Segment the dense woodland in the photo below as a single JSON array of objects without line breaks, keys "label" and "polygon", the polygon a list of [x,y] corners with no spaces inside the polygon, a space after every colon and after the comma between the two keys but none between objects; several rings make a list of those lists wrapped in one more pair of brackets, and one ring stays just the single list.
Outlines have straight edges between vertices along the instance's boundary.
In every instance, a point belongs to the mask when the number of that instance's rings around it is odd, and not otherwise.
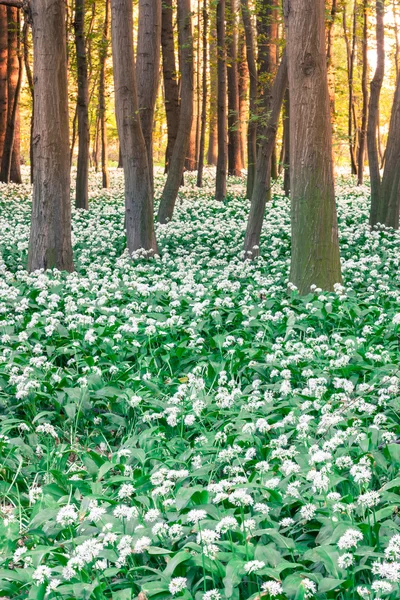
[{"label": "dense woodland", "polygon": [[395,600],[400,598],[400,229],[400,0],[0,0],[0,600],[262,600]]}]

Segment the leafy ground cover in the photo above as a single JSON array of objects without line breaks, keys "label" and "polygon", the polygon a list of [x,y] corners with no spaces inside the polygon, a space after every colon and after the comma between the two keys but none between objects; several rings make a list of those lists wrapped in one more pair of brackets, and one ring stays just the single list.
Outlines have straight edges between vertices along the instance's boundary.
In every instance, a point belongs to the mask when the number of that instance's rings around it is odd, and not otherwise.
[{"label": "leafy ground cover", "polygon": [[[1,187],[0,338],[0,596],[18,599],[146,599],[244,600],[249,598],[308,599],[398,598],[400,577],[400,519],[398,515],[400,483],[399,370],[400,295],[399,234],[389,230],[370,233],[367,223],[368,188],[356,189],[349,180],[340,180],[337,190],[344,283],[331,294],[316,289],[303,299],[287,284],[290,253],[289,203],[277,189],[266,217],[262,241],[263,257],[255,263],[243,260],[241,250],[248,209],[242,182],[231,180],[228,199],[222,205],[212,200],[213,178],[208,172],[205,189],[198,191],[189,175],[172,223],[156,228],[162,256],[151,261],[130,260],[124,251],[122,179],[115,170],[111,191],[102,191],[99,178],[93,175],[90,212],[74,212],[73,227],[76,273],[25,273],[30,211],[28,187]],[[164,177],[159,174],[155,180],[159,191]]]}]

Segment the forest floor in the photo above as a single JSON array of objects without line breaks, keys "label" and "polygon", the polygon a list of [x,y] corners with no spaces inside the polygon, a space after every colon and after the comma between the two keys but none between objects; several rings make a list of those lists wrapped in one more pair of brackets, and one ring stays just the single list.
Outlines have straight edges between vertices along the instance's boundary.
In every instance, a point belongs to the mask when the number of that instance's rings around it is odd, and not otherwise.
[{"label": "forest floor", "polygon": [[[400,234],[390,230],[371,233],[368,227],[368,187],[356,188],[351,180],[339,179],[337,189],[344,285],[331,294],[316,290],[304,299],[287,289],[290,254],[290,204],[277,189],[266,216],[261,245],[262,257],[255,263],[241,260],[248,205],[241,180],[230,181],[228,199],[222,205],[212,200],[213,177],[207,172],[205,188],[198,190],[188,175],[172,223],[156,228],[162,257],[146,262],[130,261],[124,249],[122,173],[112,172],[112,189],[102,191],[98,174],[92,178],[90,212],[73,212],[73,238],[76,272],[69,275],[53,272],[26,274],[30,210],[30,186],[0,186],[0,454],[0,596],[11,598],[100,599],[161,598],[208,600],[257,598],[306,599],[399,598],[400,566],[400,449],[399,362],[400,304]],[[158,194],[164,177],[156,176]]]}]

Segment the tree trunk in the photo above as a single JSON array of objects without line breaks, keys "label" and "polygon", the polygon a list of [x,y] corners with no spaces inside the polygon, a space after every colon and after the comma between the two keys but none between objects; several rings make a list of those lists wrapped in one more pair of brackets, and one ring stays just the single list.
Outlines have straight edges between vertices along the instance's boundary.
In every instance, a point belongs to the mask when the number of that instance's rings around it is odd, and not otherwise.
[{"label": "tree trunk", "polygon": [[209,118],[209,136],[207,156],[207,164],[209,165],[216,166],[218,153],[217,146],[217,53],[216,34],[216,30],[212,28],[209,45],[210,63],[210,95]]},{"label": "tree trunk", "polygon": [[283,187],[286,198],[290,196],[290,101],[289,88],[286,91],[284,102],[283,130],[284,142],[284,153],[283,157],[284,171],[284,178]]},{"label": "tree trunk", "polygon": [[203,58],[202,79],[202,98],[201,121],[200,143],[199,152],[199,160],[197,178],[197,187],[202,187],[203,172],[205,148],[205,135],[206,131],[207,109],[207,34],[208,17],[207,10],[207,0],[204,0],[203,5],[203,20],[202,43]]},{"label": "tree trunk", "polygon": [[400,155],[400,76],[398,76],[396,88],[391,115],[387,145],[385,155],[385,165],[380,188],[380,201],[378,215],[378,221],[385,224],[388,227],[392,227],[397,230],[399,226],[400,192],[400,165],[399,161]]},{"label": "tree trunk", "polygon": [[7,8],[6,6],[0,5],[0,165],[1,165],[5,139],[7,123],[7,108],[8,104],[7,95],[7,67],[8,45],[8,39]]},{"label": "tree trunk", "polygon": [[378,216],[379,212],[381,179],[379,165],[379,157],[377,141],[377,132],[379,117],[379,104],[385,69],[385,48],[384,15],[384,0],[376,0],[376,33],[377,55],[377,65],[375,73],[370,86],[369,112],[367,130],[367,142],[371,189],[371,200],[370,225],[375,226],[378,222]]},{"label": "tree trunk", "polygon": [[285,92],[287,85],[288,75],[286,54],[284,54],[273,85],[270,93],[271,97],[269,102],[270,110],[267,121],[262,131],[261,139],[257,159],[257,163],[254,186],[251,201],[251,206],[247,226],[244,247],[246,258],[254,258],[260,255],[259,248],[262,226],[268,194],[268,189],[271,183],[271,158],[275,145],[280,113]]},{"label": "tree trunk", "polygon": [[228,102],[228,175],[241,176],[242,163],[241,165],[240,142],[239,107],[239,88],[238,65],[238,37],[237,30],[238,26],[237,19],[237,0],[230,0],[227,15],[227,80]]},{"label": "tree trunk", "polygon": [[249,9],[248,0],[241,0],[242,15],[245,32],[246,44],[246,51],[250,82],[249,97],[249,119],[247,135],[247,158],[248,162],[247,169],[247,181],[246,194],[247,198],[251,198],[253,190],[255,176],[257,149],[257,97],[258,81],[257,68],[255,54],[255,46],[253,28],[251,17]]},{"label": "tree trunk", "polygon": [[145,141],[149,168],[151,189],[154,190],[153,156],[153,131],[155,104],[157,98],[159,83],[161,31],[161,0],[139,0],[139,19],[137,49],[136,68],[140,117],[142,130]]},{"label": "tree trunk", "polygon": [[363,99],[362,110],[362,117],[358,153],[358,166],[357,170],[358,174],[358,185],[362,185],[364,177],[364,166],[366,145],[367,133],[368,98],[368,28],[368,0],[363,0],[363,27],[362,50],[362,95]]},{"label": "tree trunk", "polygon": [[28,84],[29,89],[31,96],[32,103],[32,107],[30,123],[30,182],[33,183],[34,175],[33,146],[33,136],[34,110],[34,90],[33,77],[30,63],[29,58],[29,52],[28,37],[29,23],[25,18],[23,29],[23,52],[25,68]]},{"label": "tree trunk", "polygon": [[334,34],[334,30],[335,20],[337,12],[337,0],[332,0],[328,23],[327,24],[327,62],[328,84],[329,93],[331,110],[331,116],[333,121],[335,114],[335,71],[333,57]]},{"label": "tree trunk", "polygon": [[356,44],[357,4],[355,0],[354,5],[352,27],[352,41],[350,42],[347,29],[346,10],[346,6],[344,3],[343,12],[343,24],[344,36],[346,45],[347,57],[348,85],[348,90],[349,94],[348,101],[348,137],[351,166],[351,174],[357,174],[357,170],[355,146],[355,138],[353,133],[354,107],[354,72],[355,58]]},{"label": "tree trunk", "polygon": [[172,0],[163,0],[162,5],[162,26],[161,31],[162,61],[166,116],[167,126],[167,144],[165,162],[165,172],[168,172],[177,135],[179,123],[180,106],[179,97],[179,90],[177,78],[174,43],[173,18],[173,4]]},{"label": "tree trunk", "polygon": [[88,187],[89,165],[89,146],[90,142],[89,123],[89,91],[87,61],[85,41],[85,0],[76,0],[75,5],[75,19],[74,23],[77,66],[77,81],[78,85],[77,102],[78,135],[78,151],[75,204],[76,208],[88,209]]},{"label": "tree trunk", "polygon": [[169,221],[172,217],[179,188],[181,183],[192,124],[193,114],[193,47],[190,0],[178,0],[178,22],[179,42],[181,53],[181,71],[182,75],[181,84],[181,102],[179,124],[176,140],[172,154],[170,167],[165,185],[160,202],[158,214],[158,220],[162,223]]},{"label": "tree trunk", "polygon": [[239,126],[241,162],[242,168],[245,168],[246,162],[247,134],[246,130],[248,117],[247,113],[248,109],[248,102],[247,97],[249,86],[249,73],[246,55],[246,45],[244,37],[240,29],[241,34],[239,38],[238,57],[239,89]]},{"label": "tree trunk", "polygon": [[300,294],[308,294],[313,283],[324,290],[332,290],[335,283],[341,283],[341,273],[335,198],[332,152],[332,136],[327,71],[325,37],[325,0],[284,0],[284,10],[286,19],[290,108],[291,196],[292,247],[290,281],[297,286]]},{"label": "tree trunk", "polygon": [[0,181],[7,183],[11,181],[15,183],[21,183],[20,162],[19,99],[22,80],[22,56],[20,50],[20,20],[19,9],[14,7],[7,7],[8,44],[7,63],[7,83],[8,87],[7,92],[7,121],[0,173]]},{"label": "tree trunk", "polygon": [[112,44],[115,99],[115,108],[119,138],[121,147],[125,186],[125,223],[129,255],[139,250],[143,250],[150,256],[158,252],[154,231],[153,204],[146,147],[141,127],[137,94],[133,39],[133,8],[131,0],[111,0],[111,14]]},{"label": "tree trunk", "polygon": [[100,68],[99,87],[99,113],[101,136],[101,152],[102,174],[102,188],[108,188],[110,184],[108,166],[108,149],[107,132],[106,109],[106,99],[105,95],[106,85],[106,62],[108,53],[109,37],[109,6],[110,0],[105,0],[105,15],[102,38],[99,55]]},{"label": "tree trunk", "polygon": [[216,178],[216,191],[215,196],[216,200],[220,201],[224,200],[226,193],[227,165],[227,89],[226,59],[225,40],[225,15],[226,11],[225,0],[218,0],[216,9],[217,13],[217,52],[218,57],[217,61],[218,75],[217,104],[218,147],[218,152]]},{"label": "tree trunk", "polygon": [[31,4],[34,57],[34,85],[35,105],[34,128],[34,155],[35,173],[33,191],[32,216],[28,260],[29,271],[54,267],[60,270],[74,271],[71,238],[70,167],[69,158],[69,134],[65,13],[65,4],[63,0],[41,0]]}]

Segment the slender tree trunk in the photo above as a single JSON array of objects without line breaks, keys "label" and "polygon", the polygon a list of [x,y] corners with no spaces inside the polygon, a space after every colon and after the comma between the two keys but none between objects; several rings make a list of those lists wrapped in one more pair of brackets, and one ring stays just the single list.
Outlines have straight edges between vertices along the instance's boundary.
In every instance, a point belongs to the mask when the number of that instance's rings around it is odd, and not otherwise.
[{"label": "slender tree trunk", "polygon": [[7,92],[7,67],[8,45],[7,7],[0,4],[0,165],[1,165],[6,133],[7,121],[7,109],[8,105]]},{"label": "slender tree trunk", "polygon": [[25,68],[26,75],[29,89],[31,96],[32,103],[32,107],[30,123],[30,180],[33,184],[34,174],[33,147],[33,134],[34,112],[34,90],[33,77],[30,63],[29,58],[29,48],[28,37],[29,25],[28,20],[25,19],[23,29],[23,53]]},{"label": "slender tree trunk", "polygon": [[7,183],[11,181],[15,183],[21,183],[20,162],[19,114],[19,99],[22,80],[22,56],[20,50],[20,20],[19,9],[14,7],[7,7],[8,43],[7,66],[7,79],[8,83],[7,98],[8,102],[7,111],[7,121],[0,173],[0,181]]},{"label": "slender tree trunk", "polygon": [[371,200],[370,225],[374,226],[379,222],[378,217],[380,210],[380,197],[381,179],[379,165],[379,157],[377,139],[377,133],[379,117],[379,104],[385,69],[385,43],[384,20],[384,0],[376,0],[376,33],[377,55],[377,65],[375,73],[370,86],[369,112],[367,130],[367,142],[371,189]]},{"label": "slender tree trunk", "polygon": [[330,119],[330,107],[327,74],[325,35],[325,0],[284,0],[284,10],[286,19],[290,108],[291,194],[292,248],[290,280],[299,290],[299,294],[307,294],[313,284],[325,290],[332,290],[335,283],[341,283],[341,273],[335,198],[332,151],[332,131]]},{"label": "slender tree trunk", "polygon": [[197,142],[197,137],[199,113],[199,106],[198,102],[199,96],[199,76],[200,72],[199,51],[198,43],[199,45],[200,27],[198,23],[198,27],[194,28],[196,44],[197,47],[193,57],[193,63],[194,75],[193,80],[194,84],[193,103],[193,113],[191,130],[187,150],[185,162],[185,170],[191,172],[196,171],[198,167]]},{"label": "slender tree trunk", "polygon": [[358,185],[362,185],[364,177],[364,166],[366,146],[367,134],[368,99],[368,17],[368,0],[363,0],[363,26],[362,49],[362,95],[363,99],[362,110],[362,117],[358,153]]},{"label": "slender tree trunk", "polygon": [[218,62],[217,60],[218,74],[217,107],[218,141],[218,153],[216,179],[216,191],[215,196],[216,200],[220,201],[224,200],[226,193],[227,165],[227,94],[226,54],[225,45],[225,17],[226,11],[225,0],[218,0],[216,9],[217,11],[217,42]]},{"label": "slender tree trunk", "polygon": [[69,136],[67,70],[65,19],[65,4],[63,0],[42,0],[31,4],[34,57],[34,84],[35,105],[34,128],[34,155],[35,173],[33,191],[32,216],[28,258],[28,271],[55,267],[60,270],[73,271],[73,260],[71,238],[70,170],[69,155]]},{"label": "slender tree trunk", "polygon": [[216,166],[218,153],[217,146],[217,55],[216,30],[212,28],[210,39],[209,49],[210,59],[210,95],[209,118],[209,136],[207,156],[207,164],[210,165]]},{"label": "slender tree trunk", "polygon": [[248,0],[241,0],[242,14],[246,40],[246,52],[249,74],[250,83],[249,96],[249,119],[247,137],[247,153],[248,157],[246,197],[251,198],[252,196],[255,176],[257,149],[257,97],[258,81],[257,68],[255,54],[255,46],[252,21],[249,9]]},{"label": "slender tree trunk", "polygon": [[75,207],[88,210],[88,187],[89,165],[89,146],[90,142],[89,123],[89,91],[87,61],[85,41],[85,0],[75,0],[75,21],[74,21],[78,84],[77,105],[78,133],[78,152]]},{"label": "slender tree trunk", "polygon": [[178,130],[180,109],[179,94],[179,90],[177,78],[174,44],[173,17],[173,5],[172,0],[163,0],[162,5],[162,22],[161,35],[162,55],[163,77],[165,100],[165,106],[167,125],[167,143],[165,163],[165,172],[168,172]]},{"label": "slender tree trunk", "polygon": [[200,145],[199,150],[199,161],[197,177],[197,186],[202,187],[203,172],[205,148],[205,138],[207,114],[207,63],[208,59],[207,52],[207,27],[208,23],[207,4],[207,0],[203,0],[203,20],[202,43],[203,60],[202,75],[202,97],[201,120]]},{"label": "slender tree trunk", "polygon": [[327,24],[327,61],[328,83],[331,111],[332,120],[335,115],[335,71],[333,55],[334,35],[334,28],[337,11],[337,0],[332,0],[328,23]]},{"label": "slender tree trunk", "polygon": [[[246,162],[247,135],[246,126],[248,117],[247,113],[248,109],[248,101],[247,97],[249,86],[249,74],[246,56],[246,46],[244,37],[241,34],[239,38],[238,61],[239,83],[239,125],[240,147],[241,162],[242,168],[245,168]],[[242,34],[241,29],[240,32]]]},{"label": "slender tree trunk", "polygon": [[348,84],[349,97],[348,102],[348,136],[351,166],[351,174],[357,174],[357,168],[355,146],[355,138],[353,133],[354,105],[354,70],[355,60],[356,44],[357,4],[357,0],[355,0],[354,5],[352,27],[352,40],[350,43],[347,27],[346,10],[346,6],[344,3],[343,12],[343,27],[346,46],[347,56]]},{"label": "slender tree trunk", "polygon": [[228,102],[228,175],[241,176],[241,170],[242,168],[240,150],[239,100],[238,54],[238,45],[237,0],[230,0],[227,15],[227,80]]},{"label": "slender tree trunk", "polygon": [[275,144],[281,109],[285,92],[287,87],[288,75],[286,54],[284,54],[273,85],[271,90],[270,109],[267,121],[263,128],[260,145],[257,158],[257,165],[249,215],[246,232],[244,248],[246,258],[254,258],[260,255],[259,246],[262,227],[268,193],[268,189],[271,184],[271,159]]},{"label": "slender tree trunk", "polygon": [[153,201],[146,147],[141,127],[137,92],[133,40],[133,8],[131,0],[111,0],[111,19],[113,64],[116,114],[118,131],[121,148],[125,185],[125,221],[128,251],[130,255],[139,250],[144,250],[149,256],[158,252],[154,231]]},{"label": "slender tree trunk", "polygon": [[136,65],[139,107],[142,131],[144,136],[150,173],[150,179],[151,189],[154,190],[153,147],[153,131],[155,104],[157,98],[159,83],[161,28],[161,0],[139,0],[139,20]]},{"label": "slender tree trunk", "polygon": [[400,194],[400,165],[399,161],[400,157],[400,74],[397,78],[397,82],[391,115],[387,145],[385,155],[385,163],[380,192],[380,202],[378,216],[378,221],[383,223],[388,227],[392,227],[397,230],[399,226]]},{"label": "slender tree trunk", "polygon": [[172,217],[179,188],[182,178],[189,139],[192,125],[193,113],[193,45],[190,0],[178,0],[178,14],[179,18],[178,22],[179,42],[181,54],[181,70],[182,74],[181,85],[181,104],[178,130],[166,183],[161,197],[158,214],[158,220],[162,223],[169,221]]},{"label": "slender tree trunk", "polygon": [[283,124],[284,130],[283,134],[284,136],[284,153],[283,157],[284,171],[284,178],[283,187],[286,198],[290,196],[290,100],[289,89],[286,90],[284,105],[284,114],[283,118],[284,120]]},{"label": "slender tree trunk", "polygon": [[396,77],[398,77],[400,70],[400,46],[399,33],[398,14],[397,12],[398,0],[393,0],[392,11],[393,9],[394,24],[395,46],[395,54],[394,56],[396,73]]},{"label": "slender tree trunk", "polygon": [[99,55],[100,68],[99,87],[99,113],[101,136],[101,152],[102,174],[102,184],[103,188],[108,188],[110,184],[108,166],[108,148],[107,131],[106,108],[106,99],[105,95],[106,83],[106,64],[108,52],[109,40],[109,6],[110,0],[105,0],[105,17],[104,21],[101,45]]}]

